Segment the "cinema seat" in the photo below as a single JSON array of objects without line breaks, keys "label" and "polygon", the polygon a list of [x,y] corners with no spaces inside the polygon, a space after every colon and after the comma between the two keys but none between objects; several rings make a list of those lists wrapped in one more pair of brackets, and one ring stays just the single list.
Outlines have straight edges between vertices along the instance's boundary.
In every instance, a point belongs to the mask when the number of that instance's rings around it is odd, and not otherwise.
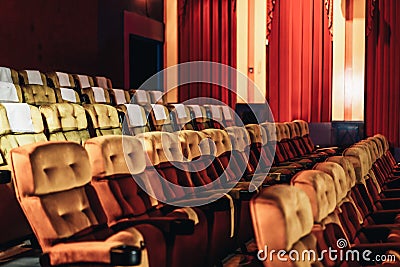
[{"label": "cinema seat", "polygon": [[58,99],[62,99],[61,94],[60,96],[60,91],[53,89],[47,86],[47,80],[44,74],[43,74],[38,71],[33,71],[30,70],[26,71],[21,71],[20,74],[23,79],[23,85],[21,85],[21,88],[23,95],[24,102],[33,105],[37,105],[57,103]]},{"label": "cinema seat", "polygon": [[47,141],[46,137],[43,132],[44,130],[42,119],[38,108],[22,103],[18,103],[8,104],[4,103],[0,105],[0,149],[1,153],[0,160],[0,174],[1,179],[0,190],[1,196],[0,211],[2,215],[2,219],[0,222],[0,244],[7,246],[20,242],[30,237],[32,232],[26,219],[21,210],[15,197],[14,187],[10,180],[10,150],[16,147],[41,141]]},{"label": "cinema seat", "polygon": [[[294,176],[291,182],[293,186],[302,190],[306,193],[310,201],[311,205],[314,223],[313,231],[312,232],[316,238],[319,252],[323,250],[329,251],[329,247],[338,251],[337,242],[340,238],[346,238],[344,231],[341,230],[341,225],[338,217],[335,211],[337,203],[334,181],[331,176],[324,172],[317,170],[306,170],[298,173]],[[334,258],[324,257],[321,263],[325,266],[339,266],[342,262],[338,259],[334,260]]]},{"label": "cinema seat", "polygon": [[20,74],[21,79],[20,81],[22,85],[36,85],[47,86],[47,80],[45,75],[39,71],[37,70],[21,70],[23,71],[19,71],[19,76]]},{"label": "cinema seat", "polygon": [[206,110],[205,107],[198,105],[194,105],[190,104],[192,105],[187,105],[188,109],[189,108],[191,116],[191,118],[194,123],[195,130],[199,131],[210,128],[209,123],[209,119],[207,116]]},{"label": "cinema seat", "polygon": [[108,91],[110,95],[111,99],[111,102],[116,106],[122,105],[125,104],[129,104],[131,101],[130,96],[128,91],[121,89],[109,89]]},{"label": "cinema seat", "polygon": [[130,90],[131,97],[133,101],[130,102],[136,104],[137,104],[145,108],[146,112],[149,112],[152,106],[150,105],[152,104],[150,95],[149,95],[148,91],[144,90],[137,90],[131,89],[133,90]]},{"label": "cinema seat", "polygon": [[271,155],[269,150],[264,147],[268,145],[267,133],[264,128],[257,124],[249,124],[245,126],[245,127],[249,134],[251,144],[250,145],[251,154],[250,157],[250,163],[256,167],[256,172],[261,172],[271,167],[275,155]]},{"label": "cinema seat", "polygon": [[218,159],[222,166],[219,175],[222,175],[224,172],[224,179],[227,184],[235,183],[243,178],[245,181],[247,175],[253,173],[253,170],[251,166],[247,166],[247,160],[243,158],[242,166],[240,166],[235,158],[232,154],[233,147],[228,132],[218,129],[206,129],[202,131],[202,132],[209,136],[215,145],[216,150],[215,155]]},{"label": "cinema seat", "polygon": [[91,137],[101,136],[106,135],[121,135],[122,131],[117,109],[111,106],[103,104],[87,104],[83,106],[89,115],[93,128],[94,132],[91,133]]},{"label": "cinema seat", "polygon": [[223,117],[222,111],[219,105],[204,105],[207,114],[207,118],[209,118],[209,124],[210,128],[221,129],[222,129],[225,127]]},{"label": "cinema seat", "polygon": [[8,82],[9,79],[3,79],[3,81],[0,80],[0,102],[11,103],[22,103],[23,101],[23,96],[20,85]]},{"label": "cinema seat", "polygon": [[249,134],[245,127],[233,126],[225,128],[226,132],[227,131],[231,141],[232,146],[231,155],[235,158],[236,162],[241,170],[244,170],[244,177],[249,177],[245,180],[250,180],[252,176],[255,172],[256,167],[250,163],[250,157],[252,157],[252,152],[250,149],[251,143]]},{"label": "cinema seat", "polygon": [[[165,235],[168,247],[167,266],[205,266],[204,256],[207,248],[207,222],[205,216],[199,209],[185,208],[176,208],[163,204],[146,193],[140,186],[146,186],[147,190],[152,190],[149,181],[152,177],[146,175],[146,157],[139,139],[126,136],[105,136],[88,140],[85,144],[92,166],[93,185],[97,191],[106,213],[110,225],[118,222],[135,225],[141,222],[152,224],[154,229],[147,232],[138,228],[144,235],[152,264],[152,254],[158,257],[158,263],[152,266],[160,266],[164,261],[160,257],[161,250],[158,246]],[[161,184],[154,190],[160,190]]]},{"label": "cinema seat", "polygon": [[[306,193],[300,189],[289,185],[275,185],[265,189],[258,195],[251,200],[251,213],[257,246],[260,251],[258,255],[262,258],[265,257],[263,263],[265,267],[286,266],[320,266],[319,262],[313,260],[309,261],[305,257],[305,261],[294,262],[289,260],[289,251],[294,250],[298,251],[301,256],[304,250],[310,250],[314,251],[315,255],[318,255],[316,237],[312,234],[313,224],[313,216],[310,201]],[[280,250],[286,251],[285,255],[280,254],[287,261],[279,260],[277,257]],[[272,254],[273,258],[268,257]],[[273,251],[277,253],[269,253]]]},{"label": "cinema seat", "polygon": [[168,109],[164,106],[160,104],[152,104],[152,107],[148,116],[149,118],[150,125],[150,129],[153,131],[157,131],[172,132],[174,131],[174,127],[173,127]]},{"label": "cinema seat", "polygon": [[76,89],[80,91],[81,90],[87,88],[94,87],[95,85],[95,84],[92,77],[85,75],[74,74],[73,77],[76,85]]},{"label": "cinema seat", "polygon": [[65,142],[43,142],[14,149],[11,153],[12,168],[16,190],[18,200],[34,231],[43,252],[41,259],[41,266],[53,266],[62,265],[74,266],[78,264],[91,263],[101,266],[128,265],[148,266],[147,253],[143,246],[144,241],[141,233],[136,228],[129,228],[119,231],[112,231],[99,220],[99,207],[94,207],[95,195],[90,193],[90,187],[91,176],[90,163],[86,152],[80,144]]},{"label": "cinema seat", "polygon": [[17,85],[20,84],[19,75],[17,71],[13,69],[6,67],[0,67],[0,80],[1,82],[12,83]]},{"label": "cinema seat", "polygon": [[96,86],[99,87],[107,89],[109,89],[113,88],[112,85],[111,80],[105,77],[101,76],[96,76],[95,78],[94,76],[94,81]]},{"label": "cinema seat", "polygon": [[221,105],[220,107],[222,111],[223,119],[225,127],[235,126],[236,125],[235,118],[236,120],[235,116],[237,116],[234,110],[230,108],[231,107],[225,105]]},{"label": "cinema seat", "polygon": [[164,99],[164,95],[162,91],[154,90],[150,90],[149,92],[148,90],[149,97],[150,95],[150,100],[152,104],[156,104],[165,105],[167,103]]},{"label": "cinema seat", "polygon": [[73,75],[61,72],[50,72],[46,73],[47,81],[49,86],[56,92],[57,102],[60,103],[66,102],[71,103],[81,103],[81,97],[80,90],[76,90],[76,84]]},{"label": "cinema seat", "polygon": [[302,120],[294,120],[293,122],[296,124],[299,129],[300,134],[301,138],[300,139],[309,154],[312,153],[317,153],[321,156],[330,155],[335,155],[337,147],[331,148],[317,148],[311,140],[309,130],[308,123]]},{"label": "cinema seat", "polygon": [[90,138],[86,116],[85,109],[81,106],[76,104],[62,103],[57,104],[43,105],[39,108],[44,118],[49,142],[50,141],[71,141],[76,142],[82,145],[86,140]]},{"label": "cinema seat", "polygon": [[70,89],[76,88],[76,85],[73,76],[70,74],[62,72],[48,72],[50,73],[46,73],[47,81],[49,87],[56,88],[72,88]]},{"label": "cinema seat", "polygon": [[[166,198],[173,202],[184,204],[188,202],[198,204],[201,211],[205,213],[207,217],[209,233],[208,238],[209,240],[207,254],[207,267],[220,261],[232,251],[235,247],[237,228],[236,229],[237,218],[233,199],[228,195],[217,192],[216,194],[211,190],[195,190],[196,184],[191,174],[195,174],[191,168],[196,168],[192,163],[184,161],[182,150],[181,143],[177,134],[164,132],[150,132],[137,136],[141,140],[148,140],[145,150],[149,158],[150,163],[153,167],[146,169],[155,178],[151,179],[165,180],[172,184],[164,184],[163,191],[156,195],[165,195]],[[221,197],[215,201],[214,195]],[[152,188],[160,190],[158,185]],[[171,185],[179,185],[181,186],[176,188]]]},{"label": "cinema seat", "polygon": [[169,109],[171,120],[172,118],[172,122],[175,131],[186,130],[194,130],[194,125],[192,124],[192,120],[190,115],[190,111],[188,107],[182,104],[171,104],[166,107]]},{"label": "cinema seat", "polygon": [[131,135],[136,135],[142,133],[149,132],[150,130],[149,124],[147,118],[145,110],[143,107],[136,104],[124,104],[117,107],[118,111],[123,114],[122,121],[124,126],[123,127],[124,134]]},{"label": "cinema seat", "polygon": [[84,99],[86,104],[111,104],[111,99],[108,90],[105,89],[100,87],[89,87],[91,88],[87,88],[81,89],[82,96]]}]

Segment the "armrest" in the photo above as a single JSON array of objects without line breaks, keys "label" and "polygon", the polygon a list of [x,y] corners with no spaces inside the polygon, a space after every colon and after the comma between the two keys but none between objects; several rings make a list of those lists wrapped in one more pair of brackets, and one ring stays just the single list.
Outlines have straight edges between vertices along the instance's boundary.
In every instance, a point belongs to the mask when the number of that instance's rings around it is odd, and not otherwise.
[{"label": "armrest", "polygon": [[381,193],[384,197],[389,198],[400,198],[400,189],[387,189],[381,192]]},{"label": "armrest", "polygon": [[132,266],[139,265],[141,262],[141,250],[144,248],[133,247],[135,246],[119,245],[121,246],[113,247],[110,252],[111,264],[111,265],[116,266]]},{"label": "armrest", "polygon": [[400,228],[400,224],[382,224],[380,225],[371,225],[363,227],[360,231],[364,233],[367,237],[370,243],[378,243],[386,240],[391,230]]},{"label": "armrest", "polygon": [[396,216],[400,213],[399,212],[398,210],[385,210],[383,211],[378,211],[370,214],[370,216],[376,224],[393,224],[395,221]]},{"label": "armrest", "polygon": [[381,199],[378,201],[382,206],[385,210],[392,210],[399,209],[399,213],[400,211],[400,198],[392,198],[388,199]]},{"label": "armrest", "polygon": [[175,217],[152,217],[154,218],[140,219],[131,219],[124,221],[119,222],[111,227],[112,229],[118,231],[122,230],[142,224],[148,224],[152,225],[156,227],[162,231],[167,234],[182,235],[191,235],[194,231],[194,222],[193,220]]},{"label": "armrest", "polygon": [[105,264],[115,266],[128,266],[139,265],[141,262],[141,252],[144,247],[128,246],[119,241],[91,241],[87,242],[79,242],[58,244],[50,248],[41,256],[40,261],[42,266],[50,266],[60,265],[67,266],[79,263]]},{"label": "armrest", "polygon": [[300,168],[296,166],[292,166],[288,165],[290,166],[275,166],[270,168],[270,172],[274,172],[276,171],[283,170],[281,169],[287,170],[293,173],[293,172],[297,172],[303,170],[303,168]]},{"label": "armrest", "polygon": [[393,178],[392,180],[389,180],[383,185],[390,189],[398,189],[400,186],[400,181],[399,177],[395,177],[397,178]]},{"label": "armrest", "polygon": [[[269,173],[268,176],[272,178],[272,180],[276,181],[280,183],[290,183],[291,179],[293,175],[285,173],[281,173],[278,169],[277,171],[273,173]],[[268,184],[267,186],[269,186]]]},{"label": "armrest", "polygon": [[337,150],[340,148],[336,146],[330,147],[324,147],[322,148],[318,146],[316,146],[316,150],[314,151],[323,152],[326,150]]},{"label": "armrest", "polygon": [[10,183],[12,178],[11,175],[11,171],[9,170],[0,170],[0,184],[6,184]]}]

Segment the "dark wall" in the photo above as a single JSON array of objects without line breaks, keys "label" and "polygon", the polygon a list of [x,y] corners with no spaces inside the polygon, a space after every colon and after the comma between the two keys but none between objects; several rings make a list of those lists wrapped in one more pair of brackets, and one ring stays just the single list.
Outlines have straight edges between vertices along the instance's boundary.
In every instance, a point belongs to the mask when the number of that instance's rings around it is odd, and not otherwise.
[{"label": "dark wall", "polygon": [[133,12],[141,16],[150,18],[163,23],[163,0],[111,0],[99,0],[99,46],[100,56],[101,74],[107,75],[112,78],[114,87],[123,87],[124,84],[124,11],[128,11]]},{"label": "dark wall", "polygon": [[134,12],[142,16],[151,18],[158,21],[163,22],[163,0],[36,0],[22,1],[8,0],[0,0],[0,66],[7,66],[17,69],[38,69],[43,71],[60,70],[72,73],[86,73],[90,75],[101,74],[110,77],[113,81],[115,86],[122,87],[124,72],[123,27],[124,19],[123,14],[124,10]]},{"label": "dark wall", "polygon": [[7,66],[19,69],[39,69],[43,71],[56,70],[61,70],[75,73],[79,72],[91,74],[97,73],[98,69],[98,9],[97,0],[34,0],[26,1],[0,0],[0,66]]}]

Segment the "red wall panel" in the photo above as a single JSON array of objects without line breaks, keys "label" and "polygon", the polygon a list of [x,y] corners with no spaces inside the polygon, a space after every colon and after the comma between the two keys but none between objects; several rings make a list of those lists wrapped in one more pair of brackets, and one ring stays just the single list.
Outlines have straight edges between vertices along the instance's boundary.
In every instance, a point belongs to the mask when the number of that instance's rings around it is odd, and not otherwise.
[{"label": "red wall panel", "polygon": [[83,1],[75,0],[64,1],[60,0],[38,0],[22,1],[0,0],[0,65],[21,69],[30,68],[44,71],[55,70],[61,70],[74,73],[81,72],[92,74],[98,73],[98,0],[87,0]]}]

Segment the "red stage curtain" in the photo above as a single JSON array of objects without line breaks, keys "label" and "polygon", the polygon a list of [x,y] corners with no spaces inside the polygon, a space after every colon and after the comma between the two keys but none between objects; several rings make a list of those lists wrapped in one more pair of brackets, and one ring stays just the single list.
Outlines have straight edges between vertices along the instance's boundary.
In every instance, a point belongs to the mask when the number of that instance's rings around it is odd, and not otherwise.
[{"label": "red stage curtain", "polygon": [[290,121],[294,119],[301,119],[311,122],[323,122],[331,120],[332,65],[332,39],[330,34],[332,18],[332,1],[322,0],[307,0],[295,1],[277,0],[274,8],[272,26],[269,42],[269,86],[268,91],[269,103],[276,121]]},{"label": "red stage curtain", "polygon": [[[216,62],[228,65],[232,67],[236,67],[236,0],[179,0],[179,63],[194,61],[209,61]],[[179,100],[180,102],[197,97],[212,97],[225,103],[232,107],[236,105],[236,94],[226,89],[215,85],[202,83],[198,84],[193,83],[179,87]],[[230,79],[233,89],[235,88],[235,81],[236,77],[222,77],[217,73],[212,73],[221,79]],[[211,72],[212,70],[204,70]]]},{"label": "red stage curtain", "polygon": [[[400,12],[400,1],[396,0],[373,1],[369,0],[369,11],[374,10],[373,25],[367,28],[366,71],[366,100],[365,104],[366,114],[365,122],[367,135],[372,135],[376,133],[381,133],[387,136],[392,144],[398,148],[400,144],[400,60],[400,52],[399,48],[400,32],[400,19],[398,15]],[[375,4],[375,8],[373,8],[372,4]],[[371,18],[367,17],[367,21]],[[370,12],[366,15],[372,14]]]}]

